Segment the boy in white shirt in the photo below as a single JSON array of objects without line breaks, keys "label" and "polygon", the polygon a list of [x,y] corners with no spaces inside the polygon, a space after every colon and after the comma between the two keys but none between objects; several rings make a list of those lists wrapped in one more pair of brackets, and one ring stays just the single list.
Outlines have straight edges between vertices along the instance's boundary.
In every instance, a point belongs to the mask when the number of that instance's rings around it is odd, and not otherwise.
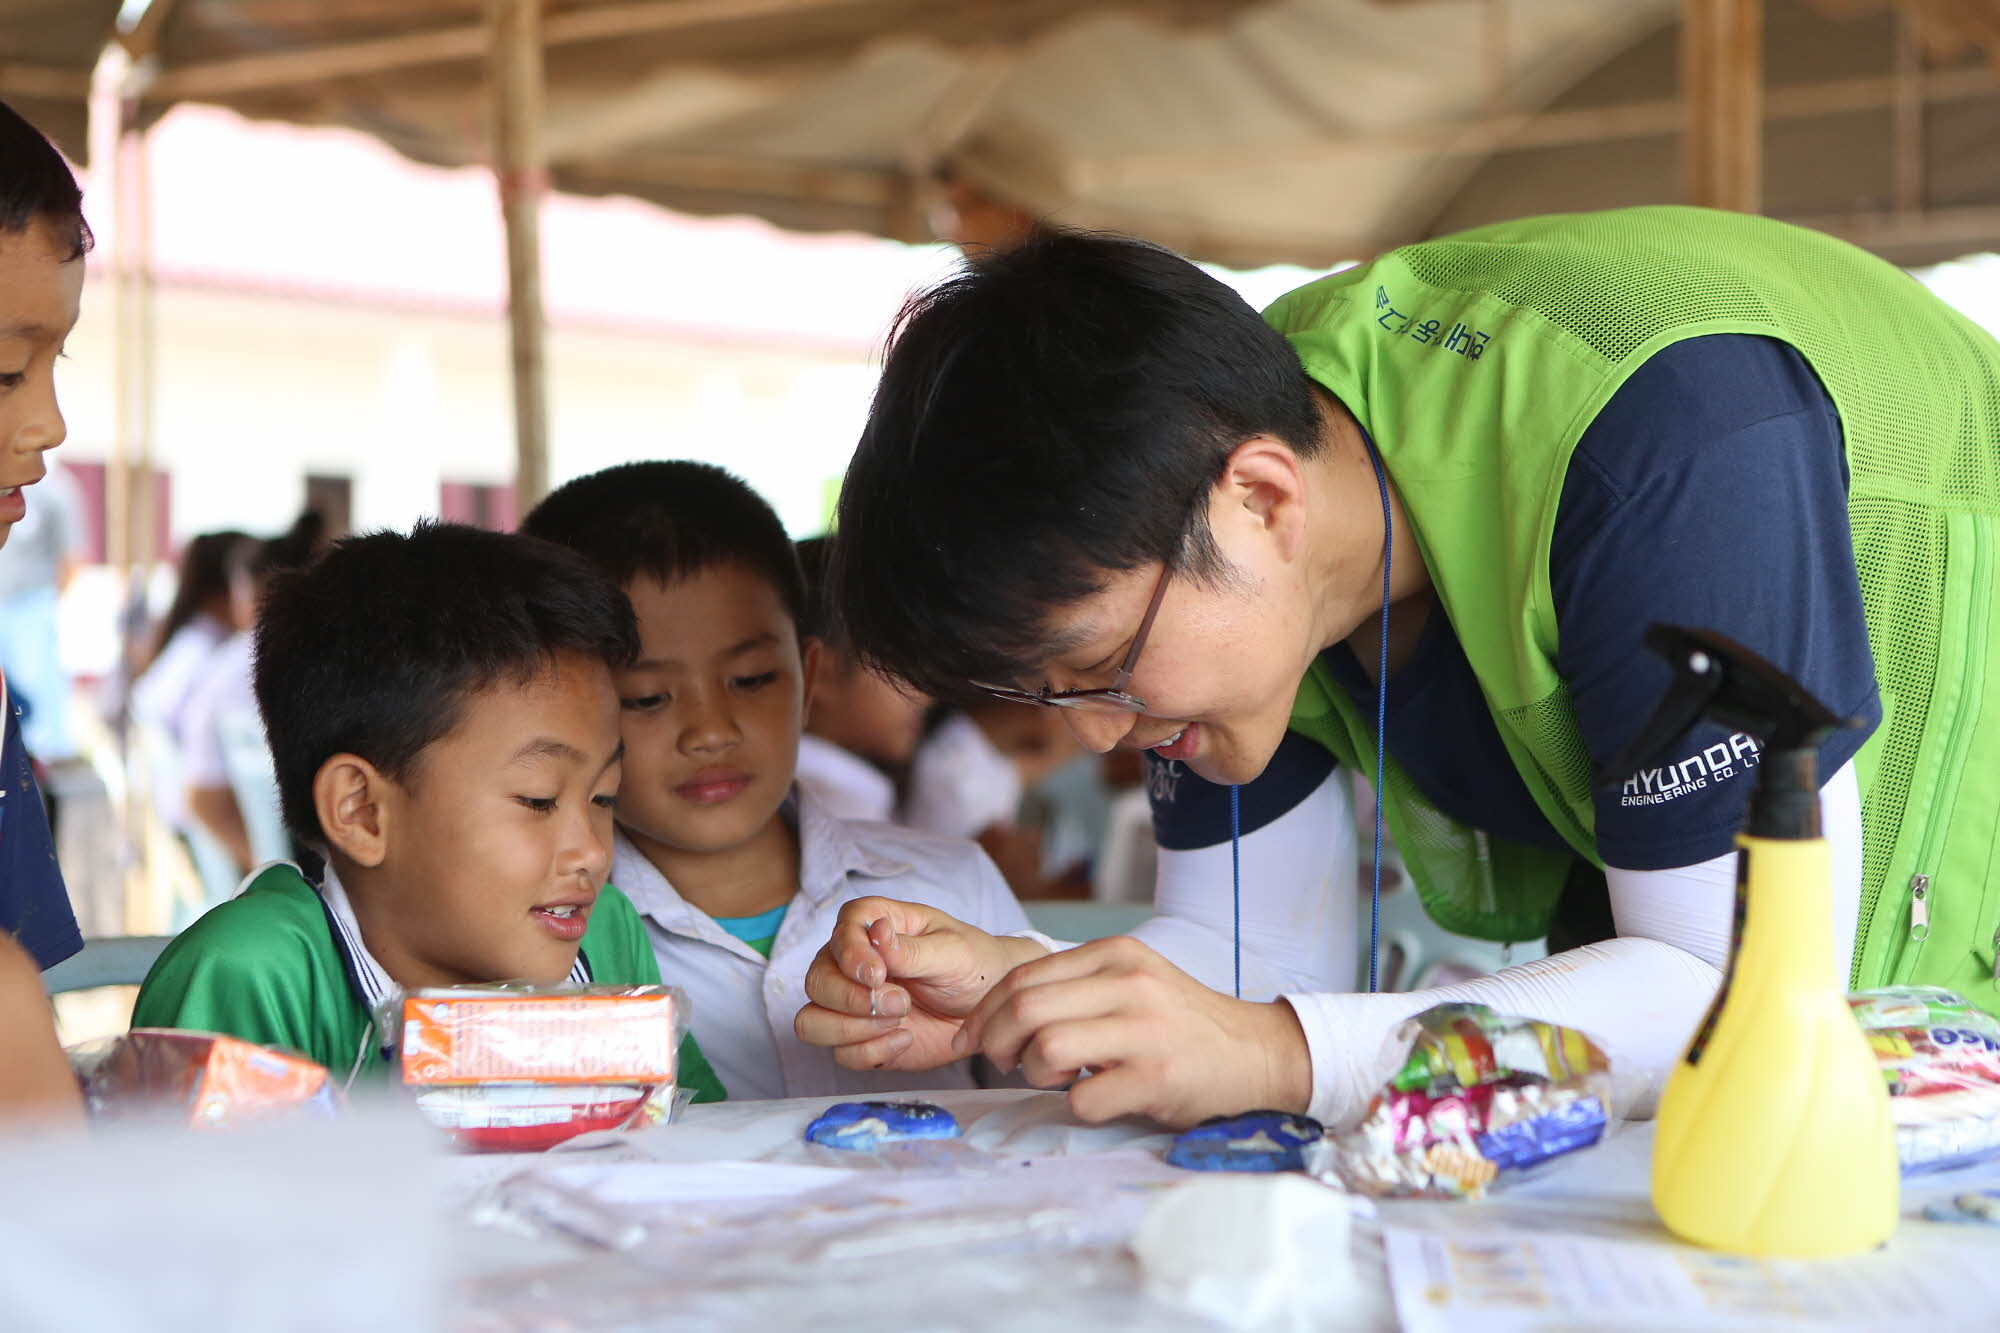
[{"label": "boy in white shirt", "polygon": [[[794,783],[802,724],[820,654],[818,641],[798,634],[804,598],[797,556],[775,512],[745,484],[720,468],[692,462],[642,462],[607,469],[564,485],[529,514],[522,530],[574,548],[624,587],[637,615],[642,645],[638,663],[617,675],[626,748],[611,879],[642,913],[663,971],[689,992],[692,1031],[733,1100],[975,1085],[969,1062],[916,1074],[842,1069],[828,1050],[804,1045],[792,1031],[807,970],[846,903],[869,897],[921,901],[996,934],[1027,931],[1026,918],[990,860],[973,844],[830,815]],[[886,1034],[907,1021],[908,997],[897,990],[877,1019]]]},{"label": "boy in white shirt", "polygon": [[897,779],[908,770],[922,734],[927,698],[907,691],[865,668],[845,647],[823,593],[830,540],[822,535],[798,542],[795,548],[804,578],[805,610],[799,625],[802,636],[818,641],[818,654],[795,779],[825,810],[842,818],[915,824],[898,816]]}]

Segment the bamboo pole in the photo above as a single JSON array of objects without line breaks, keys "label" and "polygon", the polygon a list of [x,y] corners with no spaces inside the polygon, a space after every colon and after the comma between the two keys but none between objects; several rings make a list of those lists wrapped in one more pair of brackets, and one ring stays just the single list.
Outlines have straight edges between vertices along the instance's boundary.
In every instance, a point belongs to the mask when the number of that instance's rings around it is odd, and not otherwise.
[{"label": "bamboo pole", "polygon": [[[157,536],[154,516],[153,441],[156,342],[153,297],[148,145],[139,121],[139,102],[152,65],[116,43],[106,48],[95,73],[89,108],[95,194],[110,225],[109,267],[113,328],[114,435],[106,480],[106,560],[121,576],[120,624],[143,622]],[[152,836],[152,783],[143,756],[134,748],[128,720],[120,716],[114,726],[124,780],[118,813],[124,878],[123,929],[132,934],[156,934],[168,921],[171,886],[160,879],[164,869]]]},{"label": "bamboo pole", "polygon": [[541,283],[540,202],[547,189],[547,168],[542,129],[545,100],[540,0],[488,0],[490,43],[489,83],[493,129],[494,169],[505,229],[508,271],[508,308],[516,447],[515,488],[518,510],[524,516],[546,493],[548,484],[545,325]]},{"label": "bamboo pole", "polygon": [[1762,210],[1762,0],[1682,0],[1681,78],[1685,117],[1685,167],[1688,199],[1693,204],[1745,212]]},{"label": "bamboo pole", "polygon": [[1892,169],[1894,207],[1898,213],[1914,216],[1923,212],[1925,165],[1925,54],[1913,20],[1906,10],[1899,9],[1895,15],[1896,43],[1894,70],[1895,93],[1892,111]]}]

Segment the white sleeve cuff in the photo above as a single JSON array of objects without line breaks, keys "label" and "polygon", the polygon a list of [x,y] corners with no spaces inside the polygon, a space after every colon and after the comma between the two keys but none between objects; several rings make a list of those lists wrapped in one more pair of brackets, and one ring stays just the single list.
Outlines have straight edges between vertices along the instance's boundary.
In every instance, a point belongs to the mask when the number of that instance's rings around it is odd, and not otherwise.
[{"label": "white sleeve cuff", "polygon": [[1651,939],[1627,937],[1590,945],[1467,982],[1408,993],[1286,995],[1304,1031],[1313,1066],[1310,1114],[1332,1129],[1352,1124],[1404,1055],[1394,1034],[1402,1019],[1447,1001],[1482,1003],[1503,1014],[1537,1019],[1577,1029],[1596,1040],[1612,1062],[1616,1098],[1624,1115],[1648,1117],[1667,1076],[1715,995],[1719,970],[1679,948]]}]

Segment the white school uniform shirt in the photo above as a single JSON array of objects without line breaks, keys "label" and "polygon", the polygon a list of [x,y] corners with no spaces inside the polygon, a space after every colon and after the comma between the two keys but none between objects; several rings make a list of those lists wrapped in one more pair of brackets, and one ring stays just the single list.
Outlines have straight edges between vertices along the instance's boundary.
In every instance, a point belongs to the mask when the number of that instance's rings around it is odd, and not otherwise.
[{"label": "white school uniform shirt", "polygon": [[686,901],[620,830],[616,840],[611,881],[630,898],[646,923],[664,981],[687,994],[690,1028],[732,1101],[846,1094],[878,1095],[915,1090],[976,1087],[968,1061],[925,1072],[856,1071],[840,1068],[830,1050],[808,1046],[794,1034],[793,1019],[806,1001],[803,982],[815,956],[829,941],[840,908],[856,898],[879,896],[929,905],[994,934],[1026,932],[1027,918],[991,860],[974,844],[883,824],[838,819],[827,813],[810,793],[796,790],[782,813],[799,831],[801,884],[780,926],[768,961]]},{"label": "white school uniform shirt", "polygon": [[895,823],[896,791],[892,778],[858,755],[817,736],[801,734],[795,770],[796,786],[811,793],[822,810],[840,819]]},{"label": "white school uniform shirt", "polygon": [[1024,794],[1020,771],[969,716],[955,712],[920,744],[912,762],[905,820],[912,827],[952,837],[973,837],[995,824],[1013,825]]}]

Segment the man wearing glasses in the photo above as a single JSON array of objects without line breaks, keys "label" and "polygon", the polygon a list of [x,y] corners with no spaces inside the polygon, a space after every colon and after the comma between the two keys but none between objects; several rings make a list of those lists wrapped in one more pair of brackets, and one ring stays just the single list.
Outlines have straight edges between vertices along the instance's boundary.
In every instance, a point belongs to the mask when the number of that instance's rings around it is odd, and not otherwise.
[{"label": "man wearing glasses", "polygon": [[[1653,621],[1709,626],[1750,645],[1859,725],[1820,750],[1839,966],[1859,984],[1937,984],[2000,1006],[1991,951],[2000,910],[1984,886],[2000,789],[2000,686],[1986,685],[2000,500],[2000,347],[1903,274],[1839,242],[1767,220],[1683,208],[1528,219],[1409,247],[1293,292],[1261,317],[1193,265],[1141,242],[1054,232],[948,279],[907,306],[841,498],[833,590],[857,649],[877,667],[944,698],[971,688],[1060,709],[1083,744],[1148,751],[1163,865],[1157,918],[1128,937],[1070,948],[1042,938],[993,938],[920,906],[855,902],[810,973],[797,1031],[851,1066],[921,1069],[977,1051],[1069,1096],[1085,1119],[1140,1112],[1173,1125],[1259,1106],[1306,1112],[1335,1125],[1362,1111],[1395,1024],[1432,1003],[1462,999],[1585,1029],[1607,1042],[1625,1072],[1659,1079],[1711,1001],[1728,953],[1735,906],[1733,837],[1755,778],[1756,743],[1720,728],[1695,729],[1668,762],[1603,788],[1590,775],[1629,743],[1668,681],[1641,641]],[[1373,778],[1381,739],[1385,819],[1428,913],[1448,930],[1500,941],[1548,938],[1552,957],[1459,985],[1400,995],[1357,994],[1353,842],[1342,768]],[[1240,787],[1243,999],[1230,995],[1230,787]]]}]

